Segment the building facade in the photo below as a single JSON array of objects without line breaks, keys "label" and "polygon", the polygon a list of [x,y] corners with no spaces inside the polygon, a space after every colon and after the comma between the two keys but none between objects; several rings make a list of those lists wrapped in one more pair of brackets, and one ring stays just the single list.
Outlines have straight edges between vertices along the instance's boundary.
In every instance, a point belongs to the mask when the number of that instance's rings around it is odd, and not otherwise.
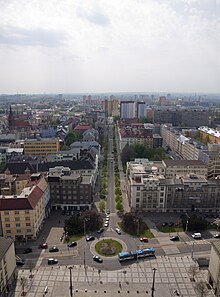
[{"label": "building facade", "polygon": [[39,138],[37,139],[26,139],[24,142],[24,154],[27,155],[40,156],[44,157],[48,155],[49,154],[56,154],[60,149],[60,142],[58,138]]},{"label": "building facade", "polygon": [[220,241],[218,240],[217,240],[212,243],[210,258],[208,271],[209,273],[209,282],[212,287],[213,287],[215,294],[216,297],[220,296]]},{"label": "building facade", "polygon": [[82,210],[91,209],[93,204],[94,191],[93,178],[92,174],[79,174],[75,172],[70,170],[70,168],[66,167],[57,167],[50,170],[48,174],[48,182],[50,186],[51,201],[53,209],[74,210]]},{"label": "building facade", "polygon": [[120,104],[120,118],[123,119],[132,119],[137,117],[136,106],[136,102],[134,101],[121,101]]},{"label": "building facade", "polygon": [[0,297],[5,297],[9,296],[10,292],[12,292],[15,286],[16,282],[17,274],[16,263],[15,252],[14,243],[12,239],[0,237]]}]

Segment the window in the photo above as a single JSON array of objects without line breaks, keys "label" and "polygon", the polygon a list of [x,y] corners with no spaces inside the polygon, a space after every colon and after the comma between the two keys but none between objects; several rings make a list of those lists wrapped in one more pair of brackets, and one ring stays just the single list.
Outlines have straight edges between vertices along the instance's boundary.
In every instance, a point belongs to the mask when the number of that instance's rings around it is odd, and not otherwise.
[{"label": "window", "polygon": [[30,227],[30,223],[26,223],[27,228],[29,225]]},{"label": "window", "polygon": [[29,214],[29,210],[25,210],[25,214]]},{"label": "window", "polygon": [[141,189],[140,188],[138,185],[137,190],[137,191]]},{"label": "window", "polygon": [[4,211],[4,215],[9,215],[9,211]]},{"label": "window", "polygon": [[9,222],[11,220],[9,218],[5,218],[5,222]]},{"label": "window", "polygon": [[15,221],[20,221],[20,217],[15,217]]},{"label": "window", "polygon": [[30,221],[30,217],[25,217],[25,221]]},{"label": "window", "polygon": [[140,192],[138,192],[137,191],[136,196],[140,196]]},{"label": "window", "polygon": [[20,223],[16,223],[16,227],[20,227]]},{"label": "window", "polygon": [[17,233],[21,233],[21,229],[17,229],[16,231]]},{"label": "window", "polygon": [[6,233],[9,234],[11,233],[11,230],[6,230]]},{"label": "window", "polygon": [[6,228],[10,228],[10,224],[6,224],[6,226],[5,224]]},{"label": "window", "polygon": [[14,213],[15,215],[20,213],[18,212],[20,211],[15,210],[17,211],[14,211]]}]

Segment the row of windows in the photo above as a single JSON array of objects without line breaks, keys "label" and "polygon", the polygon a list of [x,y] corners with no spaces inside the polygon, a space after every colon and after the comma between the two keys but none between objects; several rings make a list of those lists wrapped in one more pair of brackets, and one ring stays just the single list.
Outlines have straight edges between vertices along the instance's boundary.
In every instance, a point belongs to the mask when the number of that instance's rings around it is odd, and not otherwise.
[{"label": "row of windows", "polygon": [[[17,227],[21,227],[21,224],[20,223],[16,223],[15,226]],[[10,228],[11,226],[11,224],[5,224],[6,228]],[[24,224],[28,227],[32,225],[29,223]]]},{"label": "row of windows", "polygon": [[[15,217],[14,221],[20,221],[20,217]],[[10,222],[11,221],[10,218],[5,218],[5,222]],[[25,221],[30,221],[30,217],[25,217]]]},{"label": "row of windows", "polygon": [[[15,215],[20,213],[19,210],[15,210],[14,213]],[[4,211],[4,215],[9,215],[9,211]],[[25,210],[25,214],[29,214],[30,213],[29,210]],[[21,214],[23,211],[22,209]],[[11,212],[12,214],[12,211]]]},{"label": "row of windows", "polygon": [[[21,232],[22,234],[21,229],[17,229],[16,232],[17,234],[21,234]],[[31,233],[32,232],[31,229],[26,229],[27,234],[28,233]],[[12,233],[11,230],[6,230],[7,235],[8,234],[11,234]]]}]

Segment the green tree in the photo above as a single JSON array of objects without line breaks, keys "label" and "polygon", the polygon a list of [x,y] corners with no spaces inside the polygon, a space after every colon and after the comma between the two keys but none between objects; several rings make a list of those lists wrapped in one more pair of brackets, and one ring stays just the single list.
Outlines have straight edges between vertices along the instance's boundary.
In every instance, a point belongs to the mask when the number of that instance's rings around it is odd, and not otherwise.
[{"label": "green tree", "polygon": [[146,227],[141,218],[136,216],[135,214],[130,212],[131,213],[125,213],[122,218],[122,227],[124,231],[130,234],[134,235],[138,235],[142,233]]},{"label": "green tree", "polygon": [[99,202],[99,206],[100,212],[104,212],[106,203],[104,202],[106,201],[102,200]]},{"label": "green tree", "polygon": [[133,160],[134,160],[135,154],[134,148],[133,147],[128,145],[127,143],[126,145],[123,149],[121,153],[121,160],[123,164],[125,164],[130,161]]},{"label": "green tree", "polygon": [[116,204],[116,209],[120,212],[124,211],[123,210],[123,205],[121,201],[118,201]]},{"label": "green tree", "polygon": [[65,145],[70,146],[71,144],[79,139],[79,133],[75,132],[76,131],[73,131],[69,132],[66,136],[64,142],[65,140]]}]

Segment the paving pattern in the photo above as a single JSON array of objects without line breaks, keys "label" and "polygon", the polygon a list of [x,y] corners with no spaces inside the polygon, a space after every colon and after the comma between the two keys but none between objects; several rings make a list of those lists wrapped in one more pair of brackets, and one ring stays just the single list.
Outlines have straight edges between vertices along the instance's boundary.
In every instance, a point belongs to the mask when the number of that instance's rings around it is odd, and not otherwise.
[{"label": "paving pattern", "polygon": [[[196,283],[201,280],[207,283],[207,270],[200,270],[196,277],[196,282],[191,281],[189,272],[189,267],[196,264],[190,257],[165,257],[161,256],[153,259],[146,259],[132,264],[128,262],[124,263],[123,269],[116,271],[100,271],[91,267],[84,269],[84,265],[73,266],[72,270],[73,294],[74,297],[106,296],[106,297],[114,295],[119,296],[151,296],[151,291],[153,280],[153,268],[156,268],[155,277],[155,297],[172,297],[176,296],[187,297],[197,297],[194,287]],[[33,272],[35,278],[29,279],[30,274],[28,270],[19,270],[19,278],[24,277],[29,278],[26,297],[40,297],[44,296],[44,290],[47,285],[49,291],[45,296],[52,297],[70,297],[69,287],[70,283],[70,269],[66,266],[42,266]],[[21,287],[18,281],[14,297],[21,296]],[[213,291],[208,289],[207,297],[214,296]]]}]

